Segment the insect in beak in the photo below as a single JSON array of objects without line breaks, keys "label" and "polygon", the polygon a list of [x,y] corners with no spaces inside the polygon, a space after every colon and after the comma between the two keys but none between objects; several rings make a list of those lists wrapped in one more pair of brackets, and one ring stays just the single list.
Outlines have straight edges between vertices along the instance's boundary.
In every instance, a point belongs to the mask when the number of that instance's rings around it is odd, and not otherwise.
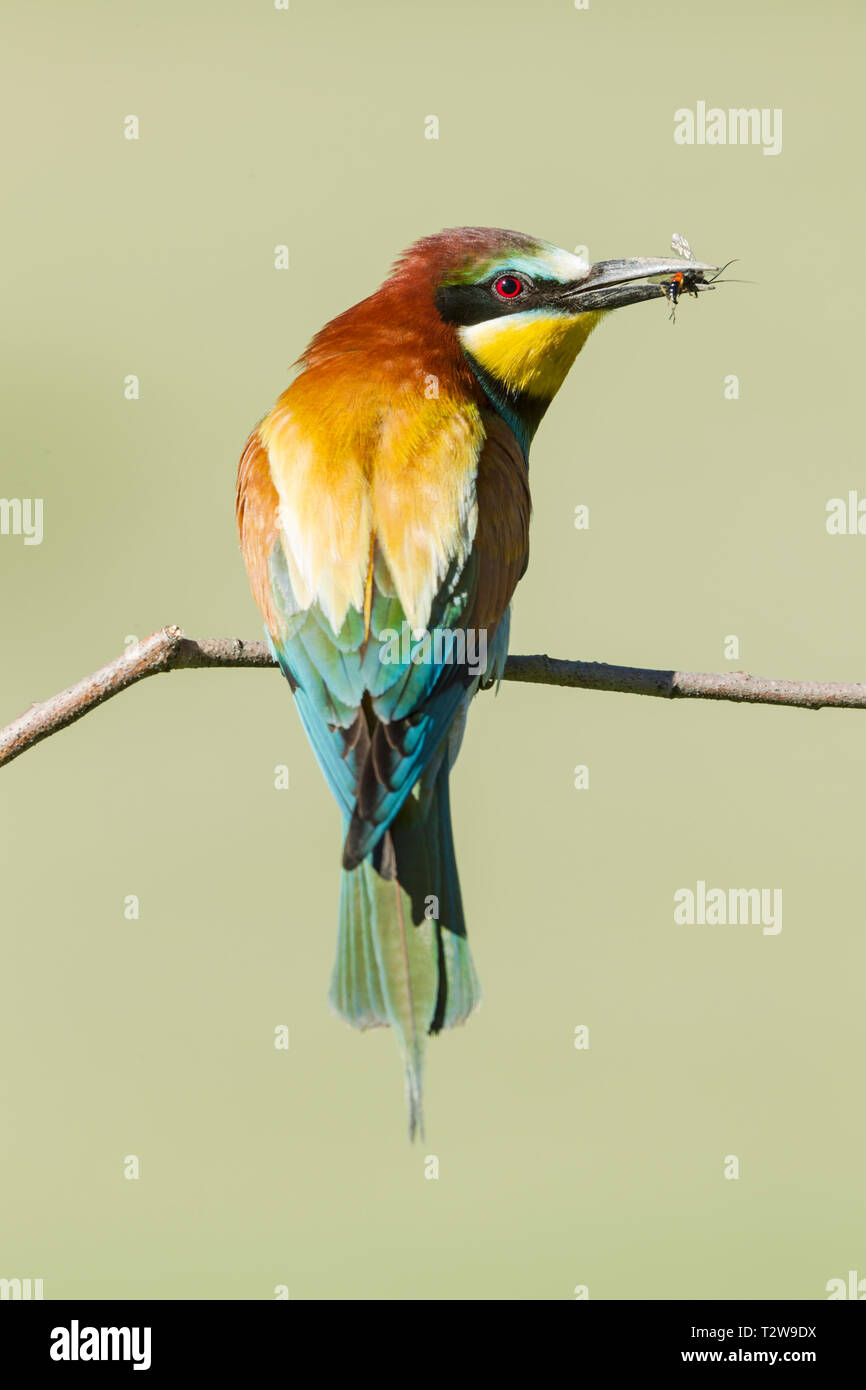
[{"label": "insect in beak", "polygon": [[[676,308],[679,298],[684,293],[697,298],[700,291],[712,288],[723,273],[736,260],[732,259],[707,279],[704,271],[698,268],[688,268],[676,273],[668,280],[661,282],[661,286],[671,307],[670,320],[675,323]],[[674,233],[671,242],[672,249],[687,261],[695,262],[695,258],[688,241],[678,233]]]}]

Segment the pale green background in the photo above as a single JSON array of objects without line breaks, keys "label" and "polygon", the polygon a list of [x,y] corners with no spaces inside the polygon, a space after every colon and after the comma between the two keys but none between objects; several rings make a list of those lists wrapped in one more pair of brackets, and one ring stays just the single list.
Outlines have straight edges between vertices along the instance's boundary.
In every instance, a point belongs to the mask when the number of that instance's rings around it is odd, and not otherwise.
[{"label": "pale green background", "polygon": [[[827,1279],[866,1269],[863,1217],[863,811],[866,717],[507,686],[474,708],[452,793],[470,937],[486,997],[480,1013],[429,1048],[426,1144],[408,1146],[399,1061],[389,1033],[355,1034],[327,1009],[339,882],[339,820],[282,681],[273,672],[188,672],[142,685],[3,770],[1,1277],[43,1277],[46,1296],[268,1298],[284,1282],[294,1298],[570,1298],[579,1283],[595,1298],[823,1298]],[[114,657],[129,635],[177,622],[195,636],[261,635],[233,532],[237,455],[315,329],[378,285],[394,256],[415,237],[461,222],[511,226],[602,257],[666,253],[672,230],[749,280],[683,304],[673,327],[661,302],[621,311],[593,338],[535,442],[532,560],[515,602],[512,650],[698,670],[738,669],[795,678],[863,680],[865,539],[825,534],[825,501],[866,485],[862,451],[862,8],[857,2],[647,6],[639,0],[445,3],[242,3],[50,4],[16,6],[3,91],[3,495],[45,498],[43,546],[0,537],[4,719]],[[675,146],[672,112],[696,103],[784,108],[783,151]],[[784,928],[675,926],[671,895],[702,877],[712,885],[783,887]],[[591,790],[572,789],[574,764],[590,765]],[[288,1055],[271,1046],[276,1023],[292,1029]],[[591,531],[573,530],[575,504],[591,506]],[[290,245],[292,269],[273,270],[273,246]],[[592,1029],[588,1054],[571,1046],[577,1023]],[[740,376],[741,400],[723,399],[724,374]],[[126,374],[141,376],[141,400],[123,400]],[[273,790],[273,766],[286,762],[291,790]],[[127,1153],[140,1156],[141,1180],[123,1180]],[[121,135],[128,113],[142,121],[138,144]],[[140,895],[141,921],[123,919],[128,893]],[[424,1180],[426,1153],[439,1155],[440,1181]],[[740,636],[740,660],[724,661],[726,634]],[[722,1178],[729,1153],[740,1156],[740,1181]],[[423,138],[427,114],[441,121],[438,143]]]}]

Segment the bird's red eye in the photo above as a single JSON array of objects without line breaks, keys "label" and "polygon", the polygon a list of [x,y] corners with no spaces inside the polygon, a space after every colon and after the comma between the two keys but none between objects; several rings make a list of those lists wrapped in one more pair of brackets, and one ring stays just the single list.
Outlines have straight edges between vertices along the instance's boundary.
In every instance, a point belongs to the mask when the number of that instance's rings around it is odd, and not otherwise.
[{"label": "bird's red eye", "polygon": [[494,282],[494,290],[501,297],[508,299],[513,299],[522,292],[524,287],[522,281],[515,276],[511,275],[502,275]]}]

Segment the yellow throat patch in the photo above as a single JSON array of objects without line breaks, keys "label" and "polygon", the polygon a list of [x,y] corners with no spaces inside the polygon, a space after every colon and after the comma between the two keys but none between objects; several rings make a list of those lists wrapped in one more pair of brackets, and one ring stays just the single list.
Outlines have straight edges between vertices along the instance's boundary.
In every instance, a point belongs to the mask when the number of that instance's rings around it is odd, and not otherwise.
[{"label": "yellow throat patch", "polygon": [[592,330],[602,318],[602,312],[587,312],[572,316],[537,310],[529,310],[462,327],[458,331],[464,348],[490,376],[507,387],[508,391],[526,393],[537,398],[550,399],[555,395]]}]

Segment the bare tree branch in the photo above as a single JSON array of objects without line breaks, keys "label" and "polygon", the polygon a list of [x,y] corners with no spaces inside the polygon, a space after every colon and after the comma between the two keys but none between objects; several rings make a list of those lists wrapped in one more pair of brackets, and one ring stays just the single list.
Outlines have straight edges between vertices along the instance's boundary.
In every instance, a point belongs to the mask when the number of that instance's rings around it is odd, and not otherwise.
[{"label": "bare tree branch", "polygon": [[[802,682],[753,677],[743,672],[708,674],[647,669],[556,659],[544,655],[508,657],[504,680],[669,698],[696,698],[808,708],[866,708],[866,684]],[[190,639],[176,626],[168,626],[130,647],[122,656],[47,701],[34,705],[0,732],[0,765],[7,763],[43,739],[80,719],[100,704],[146,677],[179,669],[275,667],[266,643],[231,639]]]}]

